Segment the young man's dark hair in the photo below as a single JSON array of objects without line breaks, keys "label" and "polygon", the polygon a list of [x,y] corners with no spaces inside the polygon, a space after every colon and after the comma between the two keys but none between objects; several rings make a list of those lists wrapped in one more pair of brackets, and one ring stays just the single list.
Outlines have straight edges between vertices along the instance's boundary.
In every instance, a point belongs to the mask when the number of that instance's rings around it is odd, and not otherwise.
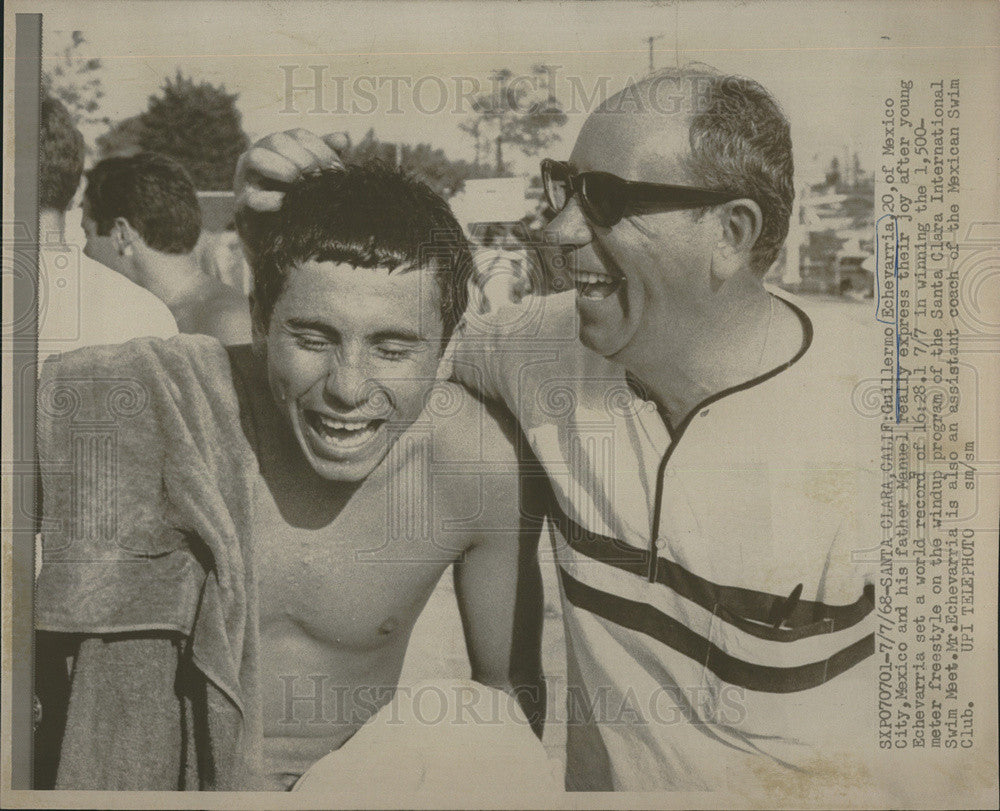
[{"label": "young man's dark hair", "polygon": [[252,308],[256,330],[266,332],[274,306],[282,292],[289,269],[310,260],[344,263],[363,268],[429,267],[432,262],[441,295],[441,312],[445,339],[451,334],[468,302],[466,284],[473,263],[468,243],[448,204],[423,182],[377,162],[319,171],[290,185],[278,212],[261,216],[242,211],[237,219],[241,235],[251,249],[253,278]]},{"label": "young man's dark hair", "polygon": [[40,120],[39,191],[39,208],[63,212],[68,209],[83,174],[85,147],[83,137],[74,125],[69,112],[59,100],[47,95],[41,99]]},{"label": "young man's dark hair", "polygon": [[184,168],[166,156],[148,152],[127,157],[112,157],[101,161],[88,172],[84,201],[87,215],[95,222],[98,235],[108,236],[115,219],[121,217],[127,220],[151,249],[167,254],[188,254],[194,249],[201,231],[201,212],[193,183]]}]

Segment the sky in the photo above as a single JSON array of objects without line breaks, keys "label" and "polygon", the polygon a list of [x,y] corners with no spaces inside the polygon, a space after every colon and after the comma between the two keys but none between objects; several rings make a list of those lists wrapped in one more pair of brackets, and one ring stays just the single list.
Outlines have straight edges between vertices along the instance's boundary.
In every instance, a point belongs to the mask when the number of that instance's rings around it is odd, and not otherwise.
[{"label": "sky", "polygon": [[[927,55],[939,59],[943,41],[935,30],[948,29],[949,59],[966,70],[985,57],[979,45],[989,42],[989,26],[976,28],[976,4],[953,4],[948,14],[962,13],[960,19],[948,20],[944,8],[918,4],[750,2],[621,3],[535,2],[316,3],[172,2],[77,2],[25,3],[43,10],[44,54],[54,53],[77,28],[88,38],[82,53],[102,58],[102,114],[116,120],[140,113],[165,78],[178,70],[236,91],[245,129],[253,140],[275,130],[302,126],[317,131],[347,131],[357,140],[372,126],[381,140],[432,143],[453,158],[473,159],[472,140],[457,127],[468,115],[468,89],[474,82],[488,88],[492,69],[505,68],[527,78],[534,63],[554,65],[556,95],[572,110],[559,142],[546,151],[556,158],[566,157],[596,93],[598,100],[648,71],[648,36],[654,36],[654,65],[700,61],[757,79],[774,94],[790,118],[799,172],[814,171],[833,156],[859,149],[863,166],[874,168],[883,74],[911,70]],[[315,76],[322,79],[321,111],[316,109]],[[516,170],[533,166],[538,158],[516,158]],[[288,96],[287,82],[305,89]],[[922,7],[935,16],[922,19]]]}]

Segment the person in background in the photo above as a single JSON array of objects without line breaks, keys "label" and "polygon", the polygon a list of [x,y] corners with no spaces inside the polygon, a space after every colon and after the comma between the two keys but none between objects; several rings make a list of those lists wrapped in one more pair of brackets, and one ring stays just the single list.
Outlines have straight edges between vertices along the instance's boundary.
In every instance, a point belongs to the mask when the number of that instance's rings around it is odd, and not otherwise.
[{"label": "person in background", "polygon": [[492,222],[486,225],[479,240],[481,248],[474,253],[476,272],[470,292],[481,305],[482,310],[487,312],[491,302],[504,301],[517,301],[530,290],[530,272],[527,266],[529,259],[523,247],[523,242],[515,233],[519,223]]},{"label": "person in background", "polygon": [[[66,214],[80,185],[84,164],[85,141],[62,102],[47,95],[41,99],[39,148],[38,357],[37,371],[40,377],[44,363],[57,364],[61,354],[90,346],[119,344],[141,337],[169,338],[179,332],[170,310],[156,296],[83,254],[80,247],[67,240]],[[36,651],[36,667],[58,669],[60,661],[53,662],[45,651]],[[35,545],[35,577],[39,575],[42,561],[40,527],[36,526]],[[52,684],[43,679],[35,684],[35,714],[40,712],[39,694],[44,697]]]},{"label": "person in background", "polygon": [[83,137],[74,125],[69,113],[59,100],[46,95],[41,104],[39,159],[39,284],[38,331],[39,365],[50,356],[85,346],[120,343],[139,336],[168,337],[179,332],[172,313],[156,296],[81,252],[80,247],[67,241],[66,212],[71,205],[83,173],[85,147]]},{"label": "person in background", "polygon": [[252,275],[246,260],[236,228],[231,192],[198,192],[198,199],[202,209],[202,231],[194,251],[199,265],[206,273],[248,297],[252,289]]},{"label": "person in background", "polygon": [[182,333],[211,335],[227,346],[250,341],[249,303],[244,296],[204,271],[199,265],[194,251],[201,231],[201,213],[192,181],[181,166],[165,156],[144,152],[132,156],[106,158],[87,173],[88,182],[84,195],[82,225],[87,237],[86,254],[149,291],[167,305]]},{"label": "person in background", "polygon": [[248,297],[252,288],[251,272],[244,256],[239,237],[233,225],[222,231],[214,232],[204,230],[196,248],[199,264],[206,273]]}]

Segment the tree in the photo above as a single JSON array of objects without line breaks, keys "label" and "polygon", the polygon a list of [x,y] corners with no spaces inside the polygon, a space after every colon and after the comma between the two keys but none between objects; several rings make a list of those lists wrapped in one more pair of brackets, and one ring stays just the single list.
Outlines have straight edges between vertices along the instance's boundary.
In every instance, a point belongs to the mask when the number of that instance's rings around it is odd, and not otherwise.
[{"label": "tree", "polygon": [[413,145],[403,145],[401,152],[401,167],[418,176],[446,199],[462,189],[465,180],[476,177],[482,177],[489,173],[463,160],[451,161],[440,148],[435,148],[425,143]]},{"label": "tree", "polygon": [[172,157],[187,169],[200,190],[230,190],[238,157],[250,145],[241,125],[241,115],[236,107],[238,95],[227,93],[224,87],[202,82],[197,84],[178,70],[174,79],[166,79],[159,96],[150,96],[148,110],[140,115],[142,148]]},{"label": "tree", "polygon": [[96,139],[96,144],[100,159],[118,155],[129,155],[142,150],[142,145],[143,126],[139,116],[134,116],[118,122],[105,133]]},{"label": "tree", "polygon": [[560,102],[556,99],[551,82],[551,69],[544,65],[534,65],[530,76],[516,76],[508,69],[495,70],[492,75],[493,85],[492,91],[473,97],[472,114],[468,120],[459,125],[460,129],[473,137],[476,145],[476,163],[481,164],[492,150],[495,157],[494,172],[499,177],[508,173],[503,151],[505,145],[511,145],[526,155],[534,155],[554,141],[559,139],[558,129],[566,123],[567,118]]},{"label": "tree", "polygon": [[[104,96],[99,73],[103,65],[99,58],[86,56],[82,51],[87,41],[80,30],[73,30],[67,43],[60,50],[52,65],[42,73],[42,91],[59,99],[66,107],[76,124],[108,124],[107,117],[97,115],[101,100]],[[65,32],[53,31],[53,35],[58,39]]]},{"label": "tree", "polygon": [[166,79],[158,95],[150,96],[147,110],[138,116],[120,121],[96,141],[103,156],[141,150],[158,152],[172,158],[185,167],[199,190],[230,190],[238,157],[248,146],[248,139],[241,126],[241,116],[236,107],[237,94],[228,94],[223,87],[204,82],[198,83],[178,71],[175,77]]},{"label": "tree", "polygon": [[825,174],[825,182],[827,186],[836,187],[840,183],[841,177],[840,167],[838,157],[833,157]]}]

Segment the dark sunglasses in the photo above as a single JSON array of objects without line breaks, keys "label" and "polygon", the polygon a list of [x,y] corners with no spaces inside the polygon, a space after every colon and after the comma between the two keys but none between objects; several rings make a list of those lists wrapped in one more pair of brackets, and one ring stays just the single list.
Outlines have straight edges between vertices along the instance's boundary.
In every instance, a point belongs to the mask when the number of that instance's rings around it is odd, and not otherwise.
[{"label": "dark sunglasses", "polygon": [[574,195],[588,220],[597,225],[610,228],[628,214],[695,208],[719,204],[747,196],[736,192],[664,184],[628,181],[609,173],[599,171],[575,173],[567,162],[544,159],[541,163],[542,180],[548,204],[557,213],[563,210]]}]

